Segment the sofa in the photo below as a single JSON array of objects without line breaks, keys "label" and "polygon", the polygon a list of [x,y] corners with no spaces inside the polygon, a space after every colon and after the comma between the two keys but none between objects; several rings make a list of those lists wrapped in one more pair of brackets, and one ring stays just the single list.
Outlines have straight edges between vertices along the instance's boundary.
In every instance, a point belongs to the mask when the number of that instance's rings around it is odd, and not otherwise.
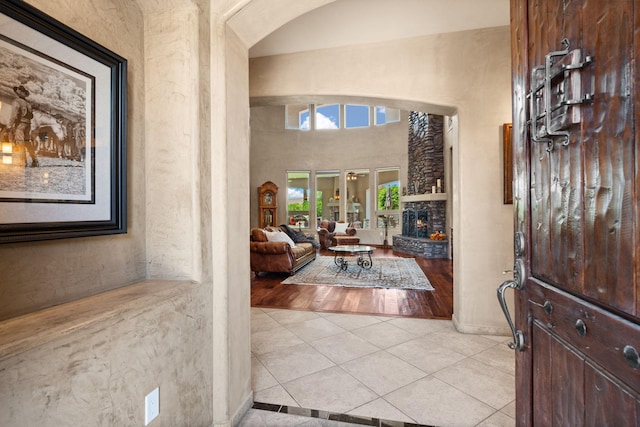
[{"label": "sofa", "polygon": [[251,232],[250,251],[250,259],[251,269],[256,275],[261,272],[279,272],[288,273],[292,275],[301,268],[312,261],[316,259],[316,249],[311,241],[295,242],[290,238],[287,241],[282,234],[289,236],[279,227],[268,227],[264,229],[260,228],[252,228]]},{"label": "sofa", "polygon": [[343,222],[327,221],[321,221],[318,230],[318,237],[320,245],[323,249],[327,249],[328,247],[335,246],[342,244],[359,244],[359,238],[355,237],[356,232],[356,228],[347,225]]}]

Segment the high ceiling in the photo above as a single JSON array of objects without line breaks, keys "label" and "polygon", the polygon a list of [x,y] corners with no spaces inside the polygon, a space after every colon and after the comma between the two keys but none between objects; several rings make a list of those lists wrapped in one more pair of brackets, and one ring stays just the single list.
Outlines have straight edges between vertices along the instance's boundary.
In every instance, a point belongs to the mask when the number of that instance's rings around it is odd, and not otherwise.
[{"label": "high ceiling", "polygon": [[254,45],[249,51],[250,57],[256,57],[351,45],[379,42],[425,35],[509,25],[509,0],[339,0],[318,8],[287,23]]}]

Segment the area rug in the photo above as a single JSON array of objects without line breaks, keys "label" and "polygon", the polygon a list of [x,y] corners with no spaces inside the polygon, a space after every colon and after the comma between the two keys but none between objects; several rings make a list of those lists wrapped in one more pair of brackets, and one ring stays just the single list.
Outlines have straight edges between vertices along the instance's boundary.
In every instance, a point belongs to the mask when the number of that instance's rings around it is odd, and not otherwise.
[{"label": "area rug", "polygon": [[346,271],[342,271],[335,264],[332,256],[321,256],[282,282],[284,284],[317,285],[324,285],[356,287],[403,289],[435,290],[415,260],[411,258],[373,258],[372,269],[363,269],[356,264],[355,258],[348,258],[349,265]]}]

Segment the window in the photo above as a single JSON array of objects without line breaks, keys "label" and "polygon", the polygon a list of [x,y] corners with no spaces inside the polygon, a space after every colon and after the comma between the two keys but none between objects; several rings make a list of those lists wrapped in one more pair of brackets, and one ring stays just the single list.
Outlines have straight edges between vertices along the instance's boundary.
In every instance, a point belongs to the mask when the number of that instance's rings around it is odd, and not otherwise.
[{"label": "window", "polygon": [[320,171],[316,173],[316,213],[318,225],[322,220],[327,220],[340,221],[340,175],[339,171]]},{"label": "window", "polygon": [[324,105],[317,105],[315,109],[315,129],[321,130],[328,129],[340,129],[340,104],[326,104]]},{"label": "window", "polygon": [[308,228],[310,219],[309,203],[309,177],[310,173],[307,171],[287,171],[287,216],[289,225],[300,228]]},{"label": "window", "polygon": [[346,189],[347,193],[346,210],[347,221],[355,228],[366,229],[370,228],[370,197],[369,170],[364,169],[358,170],[348,170],[346,174]]},{"label": "window", "polygon": [[395,228],[399,223],[400,195],[399,168],[390,168],[388,169],[381,169],[376,171],[377,181],[377,192],[376,205],[377,227],[382,229]]},{"label": "window", "polygon": [[400,109],[393,109],[387,108],[383,106],[375,106],[375,125],[383,125],[389,123],[396,122],[400,121]]},{"label": "window", "polygon": [[360,105],[347,104],[345,107],[345,128],[351,128],[368,127],[370,124],[370,107],[365,105]]},{"label": "window", "polygon": [[[292,104],[285,107],[285,129],[308,131],[312,128],[317,130],[336,129],[340,129],[343,118],[344,120],[344,129],[362,128],[371,126],[372,121],[371,116],[371,106],[356,104],[344,104],[344,115],[341,114],[341,104],[323,104],[319,105],[307,104]],[[400,110],[388,108],[383,106],[375,106],[373,109],[373,123],[378,126],[396,122],[400,122]]]},{"label": "window", "polygon": [[286,121],[285,125],[286,129],[309,130],[310,128],[310,108],[309,104],[303,104],[301,105],[286,105]]}]

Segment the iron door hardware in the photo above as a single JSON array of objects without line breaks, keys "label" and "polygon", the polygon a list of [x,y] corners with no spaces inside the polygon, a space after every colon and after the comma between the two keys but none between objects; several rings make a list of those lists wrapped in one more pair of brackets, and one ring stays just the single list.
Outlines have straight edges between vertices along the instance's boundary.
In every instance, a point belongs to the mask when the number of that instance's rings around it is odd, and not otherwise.
[{"label": "iron door hardware", "polygon": [[628,365],[634,369],[640,369],[640,356],[637,351],[634,347],[630,345],[626,345],[623,350],[623,355]]},{"label": "iron door hardware", "polygon": [[516,258],[519,258],[523,256],[525,251],[525,245],[526,245],[524,233],[520,231],[517,231],[514,235],[514,253]]},{"label": "iron door hardware", "polygon": [[517,289],[517,283],[513,280],[507,280],[498,287],[497,294],[500,305],[510,327],[512,334],[513,338],[513,342],[508,343],[509,348],[518,350],[523,352],[524,346],[524,336],[522,331],[516,329],[510,315],[504,296],[506,289],[510,288]]},{"label": "iron door hardware", "polygon": [[578,319],[575,324],[575,328],[579,336],[583,337],[586,336],[587,332],[587,327],[585,323],[582,319]]},{"label": "iron door hardware", "polygon": [[505,298],[505,291],[510,288],[516,290],[520,290],[524,288],[525,273],[524,268],[524,263],[521,259],[517,259],[514,266],[514,279],[505,281],[497,288],[497,296],[500,306],[507,321],[513,337],[513,341],[507,345],[512,349],[516,349],[519,351],[524,351],[524,335],[522,331],[516,329],[510,314]]},{"label": "iron door hardware", "polygon": [[593,62],[593,56],[584,55],[581,49],[571,50],[569,40],[565,37],[561,42],[563,49],[545,54],[545,64],[532,67],[530,78],[530,91],[527,95],[529,102],[529,116],[527,122],[530,128],[531,139],[538,143],[547,143],[547,150],[552,152],[554,145],[554,138],[562,140],[563,145],[569,145],[569,134],[568,127],[581,122],[580,104],[593,101],[593,92],[582,95],[583,85],[581,70]]}]

